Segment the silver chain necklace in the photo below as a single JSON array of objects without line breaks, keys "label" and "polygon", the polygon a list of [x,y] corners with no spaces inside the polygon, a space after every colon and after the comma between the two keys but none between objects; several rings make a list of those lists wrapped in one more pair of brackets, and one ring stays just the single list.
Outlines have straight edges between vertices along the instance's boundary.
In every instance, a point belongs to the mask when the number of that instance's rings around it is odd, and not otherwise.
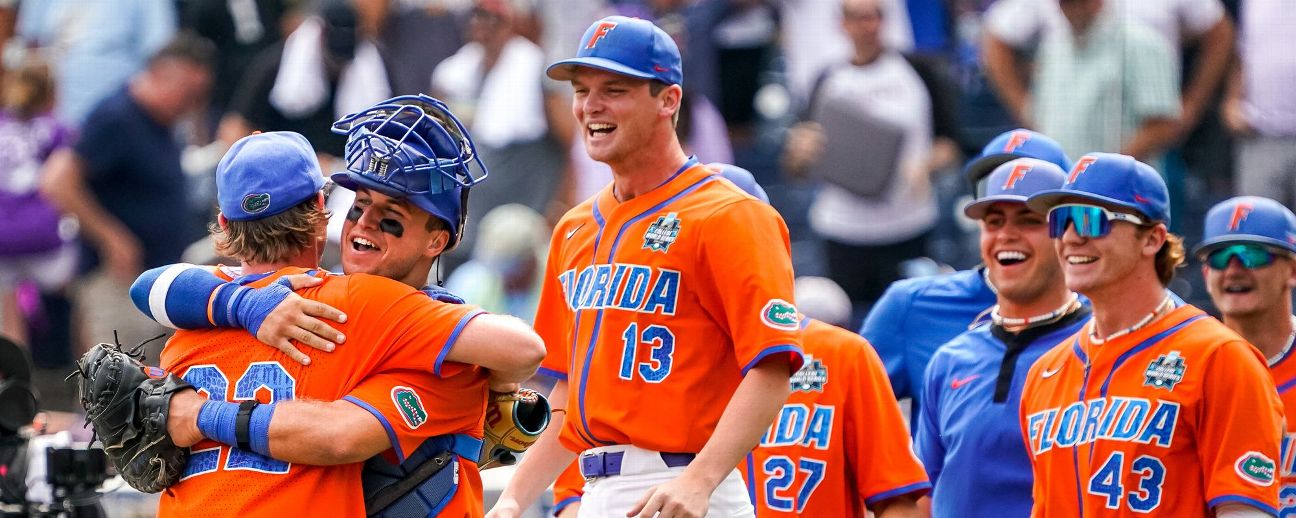
[{"label": "silver chain necklace", "polygon": [[1277,354],[1267,359],[1267,365],[1271,367],[1287,355],[1296,339],[1296,316],[1291,317],[1293,327],[1293,331],[1288,337],[1285,345]]}]

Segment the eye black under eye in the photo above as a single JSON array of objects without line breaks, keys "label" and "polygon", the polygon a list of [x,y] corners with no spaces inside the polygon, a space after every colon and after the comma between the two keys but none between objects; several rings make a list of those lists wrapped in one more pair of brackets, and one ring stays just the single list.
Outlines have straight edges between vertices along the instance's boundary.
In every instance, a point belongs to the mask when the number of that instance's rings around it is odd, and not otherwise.
[{"label": "eye black under eye", "polygon": [[397,238],[403,237],[404,227],[400,222],[392,219],[385,218],[380,220],[378,226],[380,231],[390,234]]},{"label": "eye black under eye", "polygon": [[346,220],[353,222],[357,222],[363,214],[363,208],[357,206],[353,206],[348,212],[346,216]]}]

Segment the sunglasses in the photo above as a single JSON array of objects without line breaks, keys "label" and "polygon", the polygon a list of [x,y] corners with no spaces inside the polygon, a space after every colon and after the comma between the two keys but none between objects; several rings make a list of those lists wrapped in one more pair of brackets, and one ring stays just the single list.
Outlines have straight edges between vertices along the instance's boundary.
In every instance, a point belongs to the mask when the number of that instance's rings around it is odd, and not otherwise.
[{"label": "sunglasses", "polygon": [[1266,247],[1256,244],[1235,244],[1217,249],[1206,255],[1205,262],[1211,269],[1220,271],[1226,270],[1233,257],[1236,257],[1244,268],[1249,269],[1261,268],[1273,264],[1278,254]]},{"label": "sunglasses", "polygon": [[1068,226],[1073,226],[1078,236],[1088,238],[1099,238],[1110,234],[1112,221],[1122,221],[1141,226],[1147,223],[1141,217],[1126,213],[1114,212],[1100,206],[1081,204],[1065,204],[1052,208],[1048,213],[1049,232],[1050,238],[1057,239],[1064,235]]}]

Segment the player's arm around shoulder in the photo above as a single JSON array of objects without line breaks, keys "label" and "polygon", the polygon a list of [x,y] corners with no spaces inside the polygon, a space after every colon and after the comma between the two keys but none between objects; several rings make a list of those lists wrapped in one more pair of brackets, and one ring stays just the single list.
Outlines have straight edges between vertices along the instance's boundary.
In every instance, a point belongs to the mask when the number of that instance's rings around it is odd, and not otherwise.
[{"label": "player's arm around shoulder", "polygon": [[507,315],[482,314],[467,322],[455,343],[449,351],[446,358],[451,361],[479,365],[491,371],[491,388],[498,391],[512,391],[508,386],[518,384],[534,375],[545,357],[546,351],[544,343],[532,328],[520,319]]}]

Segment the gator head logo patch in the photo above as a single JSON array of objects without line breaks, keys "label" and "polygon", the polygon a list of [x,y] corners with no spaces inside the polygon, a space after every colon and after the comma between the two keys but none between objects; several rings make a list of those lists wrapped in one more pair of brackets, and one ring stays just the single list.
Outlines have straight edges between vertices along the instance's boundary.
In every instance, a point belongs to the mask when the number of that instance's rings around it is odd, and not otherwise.
[{"label": "gator head logo patch", "polygon": [[395,386],[391,392],[391,396],[403,419],[409,428],[416,429],[428,420],[428,414],[424,408],[420,398],[414,390],[410,388],[401,386]]},{"label": "gator head logo patch", "polygon": [[245,196],[242,201],[241,207],[247,214],[256,214],[265,211],[270,205],[270,193],[253,193]]},{"label": "gator head logo patch", "polygon": [[1275,479],[1276,463],[1259,452],[1249,451],[1240,457],[1235,464],[1235,472],[1245,480],[1259,486],[1271,486]]},{"label": "gator head logo patch", "polygon": [[648,249],[654,252],[667,252],[670,245],[674,243],[680,229],[680,221],[676,213],[672,212],[664,216],[660,216],[647,230],[644,235],[644,240],[643,249]]},{"label": "gator head logo patch", "polygon": [[806,354],[803,366],[790,379],[791,391],[816,392],[822,392],[827,380],[827,370],[821,360],[814,358],[810,355]]},{"label": "gator head logo patch", "polygon": [[766,325],[776,329],[788,331],[797,331],[799,328],[799,319],[796,308],[789,302],[779,299],[770,299],[761,311],[761,321]]},{"label": "gator head logo patch", "polygon": [[1178,351],[1171,351],[1170,353],[1161,355],[1155,360],[1151,362],[1145,372],[1145,379],[1144,386],[1150,386],[1156,388],[1163,388],[1171,392],[1175,385],[1182,381],[1185,369],[1185,361]]}]

